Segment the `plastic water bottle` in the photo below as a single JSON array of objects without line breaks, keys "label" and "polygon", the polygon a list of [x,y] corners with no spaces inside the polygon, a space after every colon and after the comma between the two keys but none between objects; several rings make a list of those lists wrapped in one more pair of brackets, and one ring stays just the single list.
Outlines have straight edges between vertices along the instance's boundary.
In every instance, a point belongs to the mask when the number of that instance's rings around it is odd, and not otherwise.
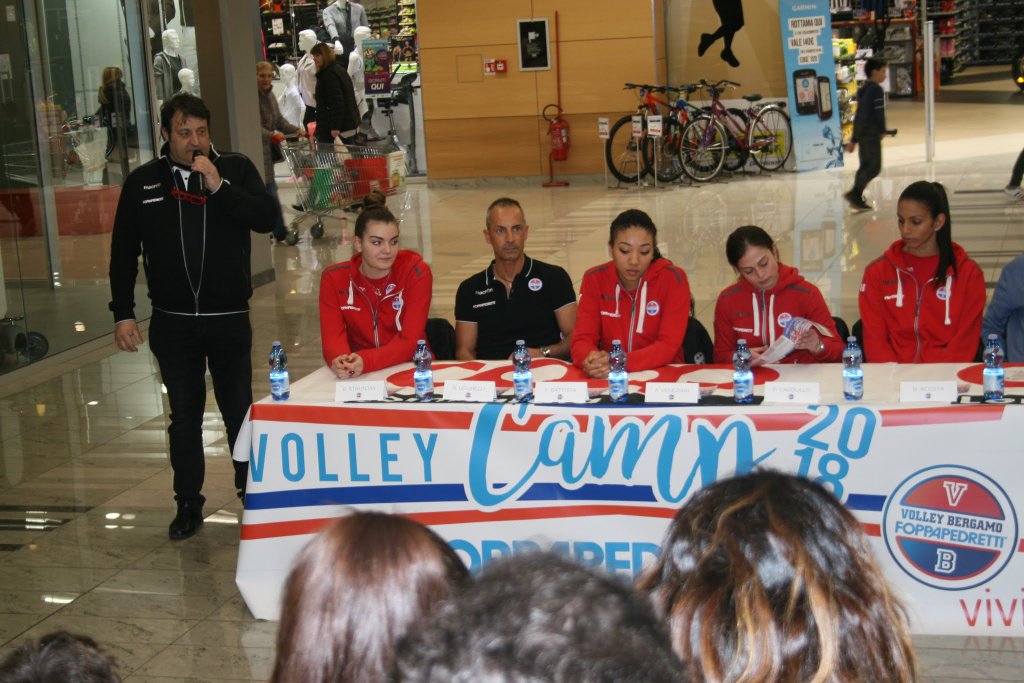
[{"label": "plastic water bottle", "polygon": [[612,341],[612,346],[609,356],[610,371],[608,376],[609,388],[609,395],[612,402],[626,402],[628,398],[628,376],[626,366],[626,354],[622,348],[620,340],[616,339]]},{"label": "plastic water bottle", "polygon": [[987,340],[984,355],[985,367],[983,371],[983,392],[985,400],[1002,400],[1004,396],[1004,372],[1002,365],[1004,358],[1004,353],[996,334],[989,334]]},{"label": "plastic water bottle", "polygon": [[750,366],[752,356],[745,339],[738,339],[736,350],[733,355],[734,370],[733,377],[734,401],[740,404],[753,403],[753,375]]},{"label": "plastic water bottle", "polygon": [[290,392],[289,374],[287,368],[287,356],[279,341],[274,341],[272,347],[272,349],[269,355],[269,375],[271,395],[273,400],[278,401],[288,400]]},{"label": "plastic water bottle", "polygon": [[859,400],[863,398],[863,370],[861,366],[863,354],[854,335],[847,338],[847,345],[843,353],[843,359],[844,367],[842,372],[843,378],[843,389],[844,397],[848,400]]},{"label": "plastic water bottle", "polygon": [[421,339],[417,343],[417,348],[414,355],[413,360],[415,368],[413,376],[416,399],[420,401],[429,401],[433,399],[434,393],[433,377],[431,368],[432,360],[432,356],[426,344],[426,341]]},{"label": "plastic water bottle", "polygon": [[520,402],[530,401],[533,397],[533,376],[531,368],[531,357],[524,340],[516,340],[516,347],[513,353],[513,380],[515,399]]}]

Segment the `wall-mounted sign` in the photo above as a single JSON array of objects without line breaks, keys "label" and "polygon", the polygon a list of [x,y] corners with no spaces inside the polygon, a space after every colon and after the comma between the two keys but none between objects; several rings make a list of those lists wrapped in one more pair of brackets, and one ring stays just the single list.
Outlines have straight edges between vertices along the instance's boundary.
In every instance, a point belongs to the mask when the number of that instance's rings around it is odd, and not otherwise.
[{"label": "wall-mounted sign", "polygon": [[548,23],[546,18],[539,19],[524,19],[518,20],[518,38],[520,69],[522,71],[547,70],[551,68]]}]

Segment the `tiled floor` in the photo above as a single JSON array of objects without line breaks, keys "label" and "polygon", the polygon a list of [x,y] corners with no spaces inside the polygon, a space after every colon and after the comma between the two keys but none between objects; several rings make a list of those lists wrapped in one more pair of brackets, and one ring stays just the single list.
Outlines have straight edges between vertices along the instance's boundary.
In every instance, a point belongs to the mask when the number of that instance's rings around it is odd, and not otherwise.
[{"label": "tiled floor", "polygon": [[[173,511],[167,456],[165,402],[150,353],[118,354],[107,339],[0,377],[0,657],[23,639],[61,628],[87,633],[106,644],[119,659],[128,682],[266,680],[272,660],[275,624],[254,621],[239,597],[233,581],[240,509],[233,492],[223,425],[210,394],[205,430],[208,458],[206,526],[186,542],[169,543],[165,531]],[[868,191],[876,211],[850,216],[840,197],[851,182],[852,168],[803,174],[745,175],[702,187],[606,190],[599,180],[576,180],[566,189],[542,189],[537,181],[482,181],[457,187],[414,185],[391,205],[403,211],[402,244],[423,252],[436,274],[432,314],[450,317],[457,283],[486,265],[491,256],[480,234],[485,206],[503,193],[521,199],[531,227],[527,249],[532,255],[566,266],[577,285],[585,268],[606,258],[607,225],[624,207],[647,209],[659,226],[663,252],[687,270],[703,322],[709,327],[716,293],[733,279],[723,254],[724,237],[736,226],[750,222],[764,226],[779,240],[783,258],[819,284],[834,311],[853,323],[861,270],[895,237],[894,200],[903,186],[922,177],[944,181],[952,192],[954,236],[982,266],[991,289],[1002,265],[1024,249],[1024,204],[1010,204],[999,191],[1023,142],[1019,97],[1006,105],[942,104],[938,113],[939,144],[935,163],[924,163],[920,105],[894,102],[889,113],[901,136],[885,144],[885,173]],[[311,243],[306,234],[297,247],[272,247],[278,281],[258,289],[253,299],[255,392],[265,394],[264,355],[275,338],[286,342],[293,379],[304,375],[321,364],[316,300],[320,270],[350,255],[349,231],[340,221],[331,220],[325,238]],[[1024,639],[919,636],[916,640],[926,681],[1024,681]],[[107,297],[102,284],[94,296]]]}]

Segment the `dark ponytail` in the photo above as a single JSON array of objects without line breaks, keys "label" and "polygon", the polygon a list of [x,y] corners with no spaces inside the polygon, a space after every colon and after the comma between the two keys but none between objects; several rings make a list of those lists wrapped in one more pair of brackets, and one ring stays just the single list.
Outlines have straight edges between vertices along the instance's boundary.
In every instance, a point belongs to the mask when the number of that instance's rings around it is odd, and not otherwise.
[{"label": "dark ponytail", "polygon": [[898,201],[909,200],[918,202],[926,207],[934,220],[941,212],[945,217],[945,222],[943,228],[936,232],[936,239],[939,251],[939,257],[937,269],[933,279],[937,281],[944,281],[950,268],[956,276],[957,268],[952,245],[952,221],[949,208],[948,196],[944,187],[941,183],[921,180],[910,184],[901,194]]},{"label": "dark ponytail", "polygon": [[654,246],[652,261],[662,257],[657,245],[657,229],[653,221],[647,213],[638,209],[630,209],[620,213],[611,223],[609,235],[609,246],[613,246],[617,235],[629,228],[640,228],[649,233]]}]

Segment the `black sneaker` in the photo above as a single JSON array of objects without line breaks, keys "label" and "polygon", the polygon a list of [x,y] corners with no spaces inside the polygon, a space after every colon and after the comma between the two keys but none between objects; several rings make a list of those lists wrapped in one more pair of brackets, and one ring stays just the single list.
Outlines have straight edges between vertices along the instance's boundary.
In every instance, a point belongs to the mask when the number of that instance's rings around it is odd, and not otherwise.
[{"label": "black sneaker", "polygon": [[873,207],[864,200],[862,196],[854,196],[851,191],[843,195],[854,211],[870,211]]},{"label": "black sneaker", "polygon": [[195,501],[178,502],[178,510],[176,516],[169,526],[169,539],[174,540],[182,540],[193,536],[203,523],[203,503]]}]

